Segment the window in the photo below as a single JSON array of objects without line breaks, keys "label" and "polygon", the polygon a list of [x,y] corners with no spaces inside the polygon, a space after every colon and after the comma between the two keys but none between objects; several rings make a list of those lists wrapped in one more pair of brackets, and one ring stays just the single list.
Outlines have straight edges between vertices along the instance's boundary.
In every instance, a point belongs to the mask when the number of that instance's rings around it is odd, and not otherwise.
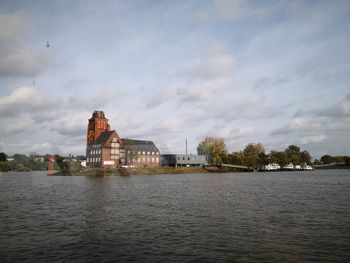
[{"label": "window", "polygon": [[139,150],[138,152],[139,156],[141,153]]},{"label": "window", "polygon": [[185,160],[185,157],[183,157],[183,160]]},{"label": "window", "polygon": [[141,162],[141,158],[137,158],[137,162],[140,163]]},{"label": "window", "polygon": [[128,149],[127,154],[130,154],[130,151]]},{"label": "window", "polygon": [[119,148],[119,143],[113,142],[111,142],[111,147],[114,148]]},{"label": "window", "polygon": [[145,153],[147,152],[143,151],[142,154],[145,155]]},{"label": "window", "polygon": [[150,157],[147,157],[147,162],[150,162]]},{"label": "window", "polygon": [[190,157],[188,157],[188,160],[190,160]]},{"label": "window", "polygon": [[152,164],[154,161],[154,157],[151,158]]},{"label": "window", "polygon": [[145,162],[145,157],[142,157],[142,162]]},{"label": "window", "polygon": [[154,152],[152,152],[152,155],[154,155]]},{"label": "window", "polygon": [[147,155],[150,155],[150,152],[147,152]]},{"label": "window", "polygon": [[157,156],[156,160],[157,164],[159,162],[159,158]]},{"label": "window", "polygon": [[156,152],[156,155],[159,155],[159,152]]},{"label": "window", "polygon": [[180,157],[177,157],[177,160],[180,160]]}]

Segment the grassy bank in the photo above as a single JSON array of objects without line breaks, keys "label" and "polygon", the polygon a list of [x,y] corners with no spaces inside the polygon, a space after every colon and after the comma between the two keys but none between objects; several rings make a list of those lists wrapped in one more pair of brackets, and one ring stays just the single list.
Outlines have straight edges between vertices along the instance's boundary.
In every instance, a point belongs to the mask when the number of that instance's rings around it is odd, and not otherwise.
[{"label": "grassy bank", "polygon": [[117,176],[140,175],[145,175],[168,174],[178,174],[195,173],[199,173],[218,172],[218,169],[213,168],[207,169],[200,167],[153,167],[131,168],[123,168],[87,168],[76,171],[57,172],[52,174],[58,176]]},{"label": "grassy bank", "polygon": [[206,173],[210,171],[200,167],[144,167],[142,168],[132,168],[124,169],[131,175],[139,175],[160,174],[176,174],[195,173]]}]

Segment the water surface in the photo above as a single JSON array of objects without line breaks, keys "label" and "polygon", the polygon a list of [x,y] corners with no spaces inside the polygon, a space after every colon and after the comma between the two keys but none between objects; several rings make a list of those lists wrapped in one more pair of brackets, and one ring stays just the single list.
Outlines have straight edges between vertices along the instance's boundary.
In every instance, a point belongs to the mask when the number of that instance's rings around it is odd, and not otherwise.
[{"label": "water surface", "polygon": [[0,174],[0,257],[2,262],[53,262],[57,261],[80,262],[236,262],[311,262],[341,262],[350,261],[350,171],[342,170],[325,170],[309,172],[243,173],[161,175],[118,177],[71,177],[47,176],[42,172]]}]

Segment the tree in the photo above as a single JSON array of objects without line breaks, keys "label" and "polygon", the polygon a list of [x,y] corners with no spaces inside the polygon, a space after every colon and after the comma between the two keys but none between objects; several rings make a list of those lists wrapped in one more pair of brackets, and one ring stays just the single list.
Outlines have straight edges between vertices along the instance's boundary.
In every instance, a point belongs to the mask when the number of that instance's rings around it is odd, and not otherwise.
[{"label": "tree", "polygon": [[268,165],[269,162],[268,155],[265,154],[265,152],[261,152],[258,154],[259,160],[259,164],[262,165]]},{"label": "tree", "polygon": [[206,155],[208,159],[208,162],[215,165],[221,165],[222,161],[227,155],[226,145],[225,144],[224,139],[221,138],[207,137],[197,145],[197,153],[200,155]]},{"label": "tree", "polygon": [[269,157],[270,155],[270,162],[273,163],[277,163],[282,167],[289,163],[288,157],[286,152],[275,151],[271,151]]},{"label": "tree", "polygon": [[348,156],[344,156],[344,158],[345,164],[349,166],[350,164],[350,157]]},{"label": "tree", "polygon": [[238,152],[235,152],[228,154],[226,160],[225,158],[225,163],[237,165],[242,165],[243,163],[243,155],[242,151]]},{"label": "tree", "polygon": [[6,172],[10,171],[10,167],[7,161],[0,161],[0,171],[2,172]]},{"label": "tree", "polygon": [[5,153],[1,152],[0,155],[0,162],[6,162],[7,160],[7,155]]},{"label": "tree", "polygon": [[302,151],[300,154],[301,163],[309,164],[310,166],[311,162],[311,156],[308,151]]},{"label": "tree", "polygon": [[322,156],[320,160],[322,164],[330,164],[334,162],[334,157],[333,157],[329,155],[325,155],[323,156]]},{"label": "tree", "polygon": [[29,160],[29,159],[26,155],[22,154],[14,154],[13,157],[15,162],[17,162],[22,163],[25,167],[28,166]]},{"label": "tree", "polygon": [[258,169],[261,164],[260,163],[261,154],[266,152],[262,144],[260,143],[257,144],[253,143],[249,143],[245,148],[243,151],[243,160],[245,165],[255,170]]},{"label": "tree", "polygon": [[300,147],[294,145],[290,145],[285,151],[288,157],[289,162],[293,163],[295,166],[295,164],[299,164],[301,163],[300,148]]}]

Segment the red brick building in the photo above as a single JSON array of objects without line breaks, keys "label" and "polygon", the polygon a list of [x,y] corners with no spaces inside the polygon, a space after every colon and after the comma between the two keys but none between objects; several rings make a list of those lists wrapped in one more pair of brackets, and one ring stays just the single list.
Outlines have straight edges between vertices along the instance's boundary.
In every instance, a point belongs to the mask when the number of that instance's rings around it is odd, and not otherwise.
[{"label": "red brick building", "polygon": [[86,150],[87,166],[92,167],[100,167],[120,165],[130,167],[142,167],[149,166],[154,167],[160,165],[160,157],[159,150],[152,141],[137,140],[129,139],[121,139],[115,130],[110,130],[110,127],[103,111],[95,111],[89,121],[87,129],[87,145]]}]

